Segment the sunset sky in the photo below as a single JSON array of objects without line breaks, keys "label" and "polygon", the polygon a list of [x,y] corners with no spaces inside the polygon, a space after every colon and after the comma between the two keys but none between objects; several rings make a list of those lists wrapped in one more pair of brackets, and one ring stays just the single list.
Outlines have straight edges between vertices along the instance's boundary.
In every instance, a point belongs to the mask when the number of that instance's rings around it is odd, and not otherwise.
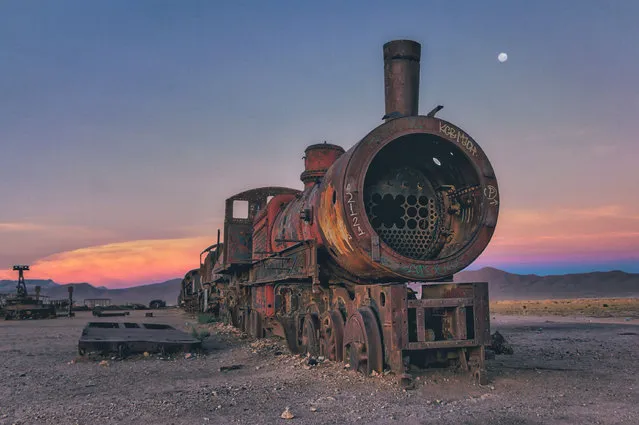
[{"label": "sunset sky", "polygon": [[[424,114],[438,104],[446,106],[439,116],[460,125],[484,148],[496,171],[501,191],[501,211],[496,233],[488,249],[470,268],[489,265],[513,272],[545,274],[617,269],[639,273],[639,24],[639,2],[594,0],[552,1],[263,1],[170,1],[154,0],[66,1],[2,0],[0,10],[0,278],[15,278],[11,264],[32,264],[28,278],[50,278],[60,283],[81,282],[117,287],[161,281],[180,276],[198,265],[198,253],[212,242],[222,222],[224,199],[242,190],[271,184],[299,188],[305,146],[326,140],[348,149],[379,123],[384,112],[382,43],[407,37],[423,44],[420,109]],[[499,52],[508,52],[508,62],[497,62]]]}]

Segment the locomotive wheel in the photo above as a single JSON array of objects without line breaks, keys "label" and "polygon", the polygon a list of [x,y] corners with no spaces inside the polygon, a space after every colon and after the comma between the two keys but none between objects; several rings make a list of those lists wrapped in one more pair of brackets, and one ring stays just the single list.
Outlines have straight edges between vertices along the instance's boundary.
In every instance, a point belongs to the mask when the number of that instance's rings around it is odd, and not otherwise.
[{"label": "locomotive wheel", "polygon": [[318,356],[320,351],[319,333],[320,325],[319,319],[317,313],[310,313],[305,316],[303,323],[301,347],[302,345],[302,352],[310,354],[312,356]]},{"label": "locomotive wheel", "polygon": [[344,322],[340,313],[336,310],[325,313],[322,319],[321,324],[320,355],[331,361],[343,361]]},{"label": "locomotive wheel", "polygon": [[279,320],[282,327],[284,331],[286,342],[289,349],[292,354],[301,354],[304,347],[302,347],[301,334],[301,329],[303,329],[303,324],[304,318],[300,318],[300,317],[296,315],[293,317],[280,317]]},{"label": "locomotive wheel", "polygon": [[383,353],[381,336],[376,318],[370,307],[362,307],[348,318],[345,328],[343,350],[345,360],[349,365],[351,370],[356,370],[368,375],[375,371],[381,373],[383,370]]},{"label": "locomotive wheel", "polygon": [[257,310],[253,310],[250,315],[250,335],[256,338],[263,338],[263,332],[262,319],[261,315]]},{"label": "locomotive wheel", "polygon": [[239,329],[241,329],[241,318],[242,320],[241,312],[237,306],[234,306],[230,308],[229,309],[231,320],[231,324],[235,327]]},{"label": "locomotive wheel", "polygon": [[242,310],[240,313],[240,318],[241,316],[240,323],[240,329],[245,333],[249,333],[250,323],[250,312],[247,310]]},{"label": "locomotive wheel", "polygon": [[227,325],[233,325],[233,321],[232,314],[229,308],[225,307],[221,315],[222,322]]}]

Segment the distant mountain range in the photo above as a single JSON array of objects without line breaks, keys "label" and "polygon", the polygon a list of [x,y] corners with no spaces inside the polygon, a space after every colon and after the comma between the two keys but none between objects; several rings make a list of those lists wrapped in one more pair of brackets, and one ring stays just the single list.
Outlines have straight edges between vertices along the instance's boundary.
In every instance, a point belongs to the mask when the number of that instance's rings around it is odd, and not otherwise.
[{"label": "distant mountain range", "polygon": [[572,298],[621,297],[639,297],[639,274],[617,271],[541,276],[530,274],[524,275],[514,274],[490,267],[486,267],[476,271],[464,271],[457,274],[454,279],[457,283],[463,281],[489,282],[489,296],[491,300],[522,300]]},{"label": "distant mountain range", "polygon": [[[639,297],[639,274],[619,271],[540,276],[532,274],[524,275],[514,274],[493,268],[488,267],[475,271],[464,271],[455,275],[455,282],[489,282],[490,300],[508,300],[570,298],[618,297]],[[110,298],[112,304],[135,303],[147,304],[154,299],[166,300],[167,305],[175,305],[180,291],[180,277],[165,282],[120,289],[110,289],[103,287],[95,287],[87,283],[60,285],[51,280],[26,280],[28,292],[33,293],[36,285],[42,286],[41,293],[53,299],[68,298],[68,285],[74,285],[74,298],[78,304],[89,298]],[[0,280],[0,293],[10,293],[15,291],[16,281]]]},{"label": "distant mountain range", "polygon": [[[111,304],[139,303],[148,305],[151,300],[158,299],[166,301],[167,305],[175,305],[180,291],[180,285],[181,279],[177,278],[163,282],[127,288],[117,289],[109,289],[103,286],[95,287],[88,283],[58,284],[51,280],[33,280],[25,279],[28,293],[33,294],[37,285],[41,286],[41,294],[50,297],[50,299],[68,299],[68,286],[74,286],[73,298],[76,304],[82,304],[84,299],[97,298],[111,298]],[[16,285],[16,281],[0,280],[0,293],[11,293],[15,291]]]}]

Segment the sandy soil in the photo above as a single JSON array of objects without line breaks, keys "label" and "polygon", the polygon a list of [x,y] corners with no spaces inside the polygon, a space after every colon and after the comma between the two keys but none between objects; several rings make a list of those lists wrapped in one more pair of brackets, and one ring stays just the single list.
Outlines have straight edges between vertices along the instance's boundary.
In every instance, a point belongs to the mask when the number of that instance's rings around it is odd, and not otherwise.
[{"label": "sandy soil", "polygon": [[[96,360],[77,360],[77,341],[86,322],[95,319],[88,313],[79,313],[76,318],[18,322],[0,322],[0,368],[2,379],[0,387],[0,424],[277,424],[338,424],[347,423],[382,424],[638,424],[639,416],[639,320],[544,317],[494,316],[491,330],[499,330],[514,347],[515,354],[498,356],[488,362],[490,385],[483,387],[475,385],[467,377],[448,370],[428,370],[419,376],[415,390],[403,391],[391,376],[365,378],[328,361],[310,368],[302,358],[281,354],[280,343],[240,337],[219,324],[210,326],[211,336],[204,341],[209,353],[188,358],[162,359],[157,356],[139,357],[122,361],[109,359],[107,366]],[[177,311],[165,310],[147,321],[172,324],[189,331],[194,320]],[[295,417],[288,421],[279,417],[287,406]],[[143,312],[133,312],[127,320],[144,321]],[[240,369],[220,373],[220,366],[243,365]]]}]

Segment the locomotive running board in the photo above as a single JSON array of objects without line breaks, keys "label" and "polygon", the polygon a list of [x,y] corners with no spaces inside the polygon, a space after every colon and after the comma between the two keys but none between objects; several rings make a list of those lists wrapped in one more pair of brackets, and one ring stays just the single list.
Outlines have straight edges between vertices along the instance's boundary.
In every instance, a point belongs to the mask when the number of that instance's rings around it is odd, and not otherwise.
[{"label": "locomotive running board", "polygon": [[279,252],[275,255],[264,258],[253,263],[250,273],[249,285],[255,285],[293,280],[299,281],[309,280],[315,283],[319,281],[318,275],[319,271],[317,264],[317,249],[315,241],[309,240],[300,242],[290,247]]},{"label": "locomotive running board", "polygon": [[114,352],[123,357],[128,354],[148,352],[189,352],[201,348],[201,341],[187,334],[168,325],[152,323],[108,322],[89,322],[83,330],[78,343],[78,349],[80,356],[90,352],[98,352],[105,353]]}]

